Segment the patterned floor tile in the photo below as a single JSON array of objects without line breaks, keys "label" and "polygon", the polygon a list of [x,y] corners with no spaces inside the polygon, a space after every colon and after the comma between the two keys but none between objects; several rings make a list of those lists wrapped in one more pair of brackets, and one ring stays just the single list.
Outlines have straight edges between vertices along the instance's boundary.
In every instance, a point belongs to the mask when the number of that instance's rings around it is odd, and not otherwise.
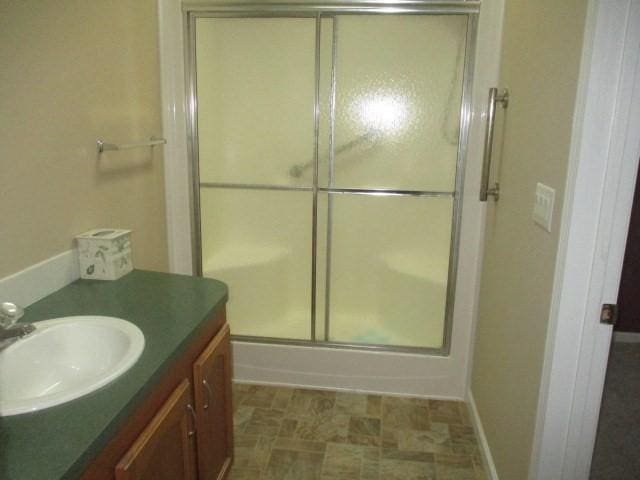
[{"label": "patterned floor tile", "polygon": [[254,412],[255,407],[250,407],[242,405],[239,405],[235,411],[233,416],[234,424],[234,432],[239,433],[243,433],[246,426]]},{"label": "patterned floor tile", "polygon": [[411,451],[437,453],[453,453],[449,437],[447,434],[435,430],[417,431],[412,431],[398,431],[398,449],[404,451]]},{"label": "patterned floor tile", "polygon": [[263,387],[252,385],[244,394],[244,398],[243,405],[257,407],[270,408],[274,399],[276,393],[276,389],[272,387]]},{"label": "patterned floor tile", "polygon": [[351,416],[349,424],[349,433],[358,435],[379,436],[381,432],[381,423],[379,419],[374,418]]},{"label": "patterned floor tile", "polygon": [[429,400],[428,404],[429,406],[431,421],[453,424],[462,424],[462,418],[459,406],[459,402],[439,400]]},{"label": "patterned floor tile", "polygon": [[334,415],[314,416],[297,418],[298,423],[294,434],[294,438],[309,440],[326,442],[345,443],[347,439],[350,416],[342,414],[336,414]]},{"label": "patterned floor tile", "polygon": [[470,415],[469,410],[466,404],[459,401],[458,405],[461,421],[462,419],[462,424],[468,426],[472,426],[471,416]]},{"label": "patterned floor tile", "polygon": [[227,479],[228,480],[258,480],[261,478],[261,474],[260,470],[243,469],[234,467],[231,472]]},{"label": "patterned floor tile", "polygon": [[327,412],[333,412],[336,400],[336,393],[329,391],[295,389],[289,404],[288,411],[293,414],[304,415],[321,415]]},{"label": "patterned floor tile", "polygon": [[382,397],[377,395],[367,395],[367,407],[366,412],[367,416],[380,417],[382,413]]},{"label": "patterned floor tile", "polygon": [[476,475],[476,480],[489,480],[489,478],[484,469],[482,463],[482,461],[474,458],[473,464]]},{"label": "patterned floor tile", "polygon": [[436,480],[436,474],[434,463],[405,461],[386,459],[380,460],[380,477],[386,480]]},{"label": "patterned floor tile", "polygon": [[479,449],[465,403],[458,402],[277,387],[235,384],[233,388],[235,445],[235,459],[229,480],[435,480],[486,480]]},{"label": "patterned floor tile", "polygon": [[324,458],[324,453],[273,449],[271,454],[269,463],[263,476],[265,480],[312,480],[319,479]]},{"label": "patterned floor tile", "polygon": [[329,443],[326,449],[322,475],[343,479],[351,479],[358,480],[361,474],[363,459],[361,448],[353,445]]},{"label": "patterned floor tile", "polygon": [[260,465],[255,461],[254,452],[259,436],[251,436],[239,434],[234,435],[234,467],[238,469],[260,469]]},{"label": "patterned floor tile", "polygon": [[398,449],[381,448],[381,459],[413,462],[428,463],[433,464],[435,461],[434,454],[430,452],[410,451],[396,450]]},{"label": "patterned floor tile", "polygon": [[368,401],[367,396],[361,394],[342,392],[336,392],[335,407],[334,411],[337,413],[341,413],[349,415],[367,415]]},{"label": "patterned floor tile", "polygon": [[430,430],[429,409],[425,406],[418,405],[411,403],[387,402],[386,399],[383,399],[382,412],[382,421],[385,428],[401,430]]},{"label": "patterned floor tile", "polygon": [[452,449],[452,453],[475,456],[479,456],[480,452],[473,427],[464,425],[449,424],[449,430],[451,438]]},{"label": "patterned floor tile", "polygon": [[288,407],[290,402],[293,395],[294,390],[289,388],[277,388],[273,399],[271,407],[274,409],[279,409],[286,410]]},{"label": "patterned floor tile", "polygon": [[349,444],[365,446],[377,447],[381,446],[381,438],[379,435],[375,436],[367,435],[362,435],[349,433],[345,442]]},{"label": "patterned floor tile", "polygon": [[293,418],[284,418],[281,424],[280,432],[278,436],[286,438],[294,436],[298,425],[298,420]]},{"label": "patterned floor tile", "polygon": [[436,455],[436,470],[438,480],[476,480],[477,478],[476,472],[471,456],[455,455]]},{"label": "patterned floor tile", "polygon": [[380,452],[380,448],[376,447],[362,447],[363,462],[362,466],[361,475],[361,480],[376,480],[381,477],[379,477]]},{"label": "patterned floor tile", "polygon": [[235,413],[237,409],[241,406],[246,396],[246,389],[247,391],[246,385],[237,384],[233,383],[232,386],[232,405],[234,413]]},{"label": "patterned floor tile", "polygon": [[244,433],[248,434],[272,436],[277,436],[280,430],[282,419],[283,421],[283,411],[264,408],[255,408],[250,418],[246,422],[244,429]]},{"label": "patterned floor tile", "polygon": [[239,469],[250,470],[262,470],[266,466],[271,450],[274,438],[250,435],[236,435],[234,439],[234,467]]},{"label": "patterned floor tile", "polygon": [[303,440],[284,438],[277,438],[273,444],[273,448],[275,448],[287,450],[304,451],[321,453],[325,453],[327,447],[327,443],[323,442],[319,442]]}]

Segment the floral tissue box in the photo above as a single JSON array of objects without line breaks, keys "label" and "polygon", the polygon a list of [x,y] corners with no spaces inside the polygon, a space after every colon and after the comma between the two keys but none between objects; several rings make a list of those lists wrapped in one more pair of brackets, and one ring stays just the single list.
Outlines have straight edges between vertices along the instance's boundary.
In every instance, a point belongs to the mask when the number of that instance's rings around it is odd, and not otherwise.
[{"label": "floral tissue box", "polygon": [[133,269],[130,239],[131,230],[122,230],[101,228],[86,232],[76,237],[78,243],[80,270],[81,279],[115,280],[121,277]]}]

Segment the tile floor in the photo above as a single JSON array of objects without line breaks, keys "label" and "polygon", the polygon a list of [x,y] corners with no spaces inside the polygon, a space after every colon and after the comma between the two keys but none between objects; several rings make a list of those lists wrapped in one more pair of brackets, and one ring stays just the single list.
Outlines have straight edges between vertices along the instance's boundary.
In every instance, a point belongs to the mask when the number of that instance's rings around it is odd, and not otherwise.
[{"label": "tile floor", "polygon": [[235,458],[230,480],[344,480],[485,480],[478,447],[465,404],[460,402],[432,400],[236,384],[234,388]]}]

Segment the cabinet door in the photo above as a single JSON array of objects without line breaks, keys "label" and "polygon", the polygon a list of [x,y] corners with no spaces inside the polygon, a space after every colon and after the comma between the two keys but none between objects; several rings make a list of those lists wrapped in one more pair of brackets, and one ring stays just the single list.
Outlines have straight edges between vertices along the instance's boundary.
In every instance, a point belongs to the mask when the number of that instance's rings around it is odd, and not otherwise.
[{"label": "cabinet door", "polygon": [[192,413],[192,404],[191,386],[189,380],[184,379],[171,395],[151,421],[117,465],[115,473],[116,480],[196,480],[193,438],[195,425]]},{"label": "cabinet door", "polygon": [[194,364],[194,376],[196,409],[198,421],[197,432],[198,469],[200,480],[215,480],[224,478],[230,467],[233,454],[233,435],[231,393],[231,364],[229,335],[229,327],[227,323],[208,345]]}]

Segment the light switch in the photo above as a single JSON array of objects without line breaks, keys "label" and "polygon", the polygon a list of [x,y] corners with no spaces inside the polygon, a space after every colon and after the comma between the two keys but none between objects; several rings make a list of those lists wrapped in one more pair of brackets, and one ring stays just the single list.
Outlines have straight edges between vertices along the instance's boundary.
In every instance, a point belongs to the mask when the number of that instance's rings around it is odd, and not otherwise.
[{"label": "light switch", "polygon": [[548,186],[541,183],[537,183],[535,197],[533,212],[533,221],[549,232],[551,232],[551,226],[555,194],[555,190]]}]

